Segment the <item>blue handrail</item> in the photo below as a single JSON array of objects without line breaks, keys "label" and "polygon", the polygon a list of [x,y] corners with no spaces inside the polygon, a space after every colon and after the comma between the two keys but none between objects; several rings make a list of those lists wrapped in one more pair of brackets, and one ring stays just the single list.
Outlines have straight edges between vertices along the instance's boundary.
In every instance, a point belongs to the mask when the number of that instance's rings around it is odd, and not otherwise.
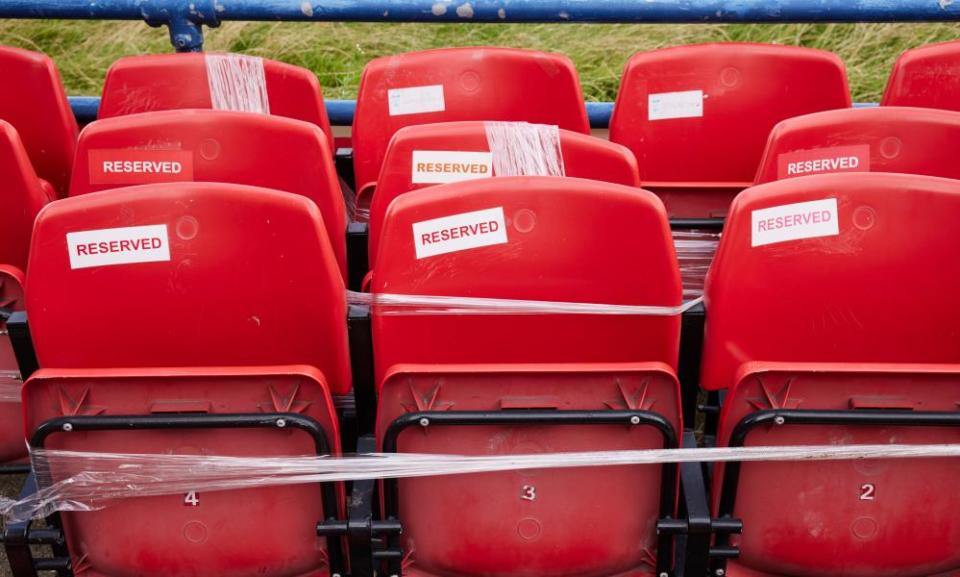
[{"label": "blue handrail", "polygon": [[17,0],[0,0],[0,18],[143,20],[153,26],[169,26],[173,46],[180,51],[196,51],[203,48],[202,26],[215,27],[225,21],[371,21],[388,22],[586,22],[601,23],[624,22],[662,23],[805,22],[879,22],[960,21],[960,3],[952,0],[388,0]]}]

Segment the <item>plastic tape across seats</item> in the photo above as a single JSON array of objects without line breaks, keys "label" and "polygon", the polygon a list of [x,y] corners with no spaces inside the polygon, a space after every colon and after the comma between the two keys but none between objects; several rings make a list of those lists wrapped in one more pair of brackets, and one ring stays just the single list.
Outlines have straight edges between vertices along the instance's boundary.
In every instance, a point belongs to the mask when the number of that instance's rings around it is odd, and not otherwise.
[{"label": "plastic tape across seats", "polygon": [[467,120],[518,121],[557,125],[561,128],[587,134],[590,129],[576,71],[571,60],[563,55],[516,49],[481,47],[477,48],[446,48],[381,57],[368,62],[361,76],[352,136],[357,190],[362,197],[368,187],[374,186],[389,142],[396,131],[408,125]]},{"label": "plastic tape across seats", "polygon": [[71,183],[70,196],[101,190],[139,184],[188,181],[222,182],[257,186],[296,193],[311,199],[319,208],[341,271],[346,272],[345,228],[346,220],[344,201],[326,137],[316,125],[284,117],[215,110],[180,110],[145,113],[108,118],[94,122],[83,131],[77,148],[77,161]]},{"label": "plastic tape across seats", "polygon": [[745,43],[717,43],[659,49],[634,55],[626,64],[610,126],[610,139],[631,149],[637,157],[642,186],[662,196],[671,217],[684,218],[724,217],[734,195],[752,182],[769,132],[778,121],[794,116],[851,105],[843,63],[833,53],[805,48]]},{"label": "plastic tape across seats", "polygon": [[[49,206],[37,220],[28,274],[27,308],[40,367],[54,368],[82,368],[171,366],[241,366],[269,364],[308,364],[321,370],[334,394],[346,393],[350,388],[344,285],[317,206],[305,197],[261,188],[215,183],[168,183],[104,191],[65,199]],[[91,322],[90,309],[96,309],[96,322]]]}]

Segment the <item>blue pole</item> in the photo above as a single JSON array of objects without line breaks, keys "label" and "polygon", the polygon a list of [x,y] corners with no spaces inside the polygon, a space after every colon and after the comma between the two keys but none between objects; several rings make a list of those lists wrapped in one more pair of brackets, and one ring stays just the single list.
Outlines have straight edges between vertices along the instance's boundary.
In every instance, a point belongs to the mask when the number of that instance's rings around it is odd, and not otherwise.
[{"label": "blue pole", "polygon": [[[333,100],[327,99],[325,103],[331,124],[337,126],[352,126],[353,117],[356,103],[352,100]],[[96,119],[100,97],[69,97],[70,103],[75,116],[80,123],[85,124]],[[608,127],[614,104],[610,102],[587,102],[586,107],[591,127],[599,129]],[[875,103],[855,103],[853,107],[872,107],[878,105]]]}]

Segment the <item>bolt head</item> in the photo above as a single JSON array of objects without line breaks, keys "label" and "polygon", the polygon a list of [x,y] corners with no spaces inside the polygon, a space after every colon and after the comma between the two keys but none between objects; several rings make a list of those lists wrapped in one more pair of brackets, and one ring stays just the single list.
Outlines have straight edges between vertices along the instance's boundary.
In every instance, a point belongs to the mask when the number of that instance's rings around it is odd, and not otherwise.
[{"label": "bolt head", "polygon": [[777,425],[783,425],[785,422],[785,418],[782,416],[779,416],[775,417],[774,422]]},{"label": "bolt head", "polygon": [[630,419],[630,423],[634,425],[636,425],[640,424],[640,420],[639,416],[632,416]]},{"label": "bolt head", "polygon": [[279,428],[284,428],[286,425],[286,420],[281,418],[276,420],[276,426]]},{"label": "bolt head", "polygon": [[[424,417],[419,420],[419,422],[420,426],[425,427],[429,426],[430,423],[428,418]],[[397,576],[393,576],[391,577],[395,577]]]},{"label": "bolt head", "polygon": [[73,430],[73,425],[70,423],[64,423],[62,426],[62,430],[66,432],[69,432]]}]

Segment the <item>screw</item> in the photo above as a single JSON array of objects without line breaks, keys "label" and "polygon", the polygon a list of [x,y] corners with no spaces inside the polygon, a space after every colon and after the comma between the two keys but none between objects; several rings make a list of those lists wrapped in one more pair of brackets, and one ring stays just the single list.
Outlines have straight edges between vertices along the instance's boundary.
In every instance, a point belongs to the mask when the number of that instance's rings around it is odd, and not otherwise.
[{"label": "screw", "polygon": [[640,417],[635,415],[630,418],[630,423],[634,425],[636,425],[640,424]]},{"label": "screw", "polygon": [[[428,418],[424,417],[419,420],[419,422],[420,426],[425,427],[429,426],[430,423]],[[393,577],[397,577],[395,576],[390,576]]]},{"label": "screw", "polygon": [[276,420],[276,426],[279,428],[284,428],[286,425],[286,420],[281,418]]},{"label": "screw", "polygon": [[666,572],[661,572],[660,574],[659,572],[659,577],[669,577],[669,574]]},{"label": "screw", "polygon": [[714,573],[718,577],[723,577],[725,574],[725,570],[721,568],[717,568]]},{"label": "screw", "polygon": [[342,576],[338,573],[333,573],[331,577],[340,577]]},{"label": "screw", "polygon": [[782,416],[776,416],[774,419],[774,423],[777,425],[783,425],[785,422],[785,418]]},{"label": "screw", "polygon": [[62,426],[62,430],[66,432],[70,432],[74,429],[71,423],[64,423]]}]

